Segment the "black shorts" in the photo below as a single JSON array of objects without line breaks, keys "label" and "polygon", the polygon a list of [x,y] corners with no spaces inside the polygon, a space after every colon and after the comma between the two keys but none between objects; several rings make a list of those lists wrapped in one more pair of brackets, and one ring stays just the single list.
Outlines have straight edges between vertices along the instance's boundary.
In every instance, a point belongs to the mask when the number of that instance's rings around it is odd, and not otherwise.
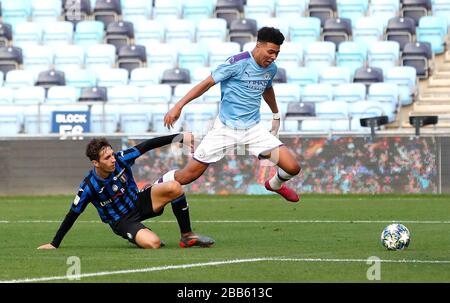
[{"label": "black shorts", "polygon": [[164,208],[156,214],[153,210],[151,196],[151,186],[148,186],[139,192],[136,207],[122,218],[121,219],[110,224],[110,226],[115,233],[120,236],[132,243],[136,245],[135,238],[138,231],[145,228],[150,229],[144,225],[141,221],[154,217],[159,216],[164,212]]}]

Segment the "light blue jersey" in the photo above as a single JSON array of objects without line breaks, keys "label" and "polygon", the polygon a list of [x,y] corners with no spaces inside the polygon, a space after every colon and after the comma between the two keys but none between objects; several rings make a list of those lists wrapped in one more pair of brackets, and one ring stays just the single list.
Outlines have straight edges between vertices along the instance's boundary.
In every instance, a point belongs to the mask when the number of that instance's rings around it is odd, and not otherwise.
[{"label": "light blue jersey", "polygon": [[266,69],[257,64],[251,53],[247,51],[231,57],[225,63],[218,66],[216,70],[211,73],[215,83],[221,83],[221,98],[219,114],[219,118],[221,122],[230,127],[238,129],[248,129],[260,122],[260,110],[262,93],[268,88],[272,87],[272,80],[277,72],[277,67],[275,63],[270,64]]}]

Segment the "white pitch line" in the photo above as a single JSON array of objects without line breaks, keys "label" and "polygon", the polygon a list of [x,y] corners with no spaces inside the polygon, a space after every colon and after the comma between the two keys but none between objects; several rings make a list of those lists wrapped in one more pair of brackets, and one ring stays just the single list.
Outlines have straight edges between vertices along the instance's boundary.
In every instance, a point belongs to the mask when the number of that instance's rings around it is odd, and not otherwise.
[{"label": "white pitch line", "polygon": [[[276,262],[319,262],[342,263],[362,263],[373,262],[373,260],[365,259],[333,259],[311,258],[296,258],[274,257],[262,257],[264,258],[241,259],[218,261],[199,263],[176,265],[172,265],[153,267],[149,267],[140,269],[124,270],[104,272],[90,273],[82,274],[74,276],[55,276],[35,278],[27,278],[21,279],[0,281],[0,283],[20,283],[41,282],[59,280],[72,280],[84,278],[104,276],[127,274],[150,272],[159,271],[182,269],[200,267],[214,266],[234,264],[244,263],[265,262],[275,261]],[[402,260],[380,260],[375,262],[386,263],[404,263],[427,264],[450,264],[450,260],[408,260],[404,259]]]},{"label": "white pitch line", "polygon": [[[394,223],[399,222],[407,224],[450,224],[450,221],[437,221],[427,220],[423,221],[405,220],[397,219],[399,220],[194,220],[190,222],[195,223],[214,223],[212,224],[221,223],[288,223],[325,223],[348,224],[354,223],[357,224],[389,223]],[[0,220],[0,224],[21,224],[44,223],[60,223],[63,221],[61,220]],[[176,220],[163,220],[157,221],[147,220],[143,222],[160,223],[176,223]],[[103,223],[99,220],[80,220],[76,223]]]}]

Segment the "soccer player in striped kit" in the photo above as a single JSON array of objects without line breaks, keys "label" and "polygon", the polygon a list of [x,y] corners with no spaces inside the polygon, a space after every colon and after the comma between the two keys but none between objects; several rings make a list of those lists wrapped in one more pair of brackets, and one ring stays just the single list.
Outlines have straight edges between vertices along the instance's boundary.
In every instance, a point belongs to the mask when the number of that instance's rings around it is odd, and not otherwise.
[{"label": "soccer player in striped kit", "polygon": [[158,235],[141,223],[142,220],[162,215],[165,205],[170,203],[180,228],[181,238],[179,243],[180,247],[189,247],[193,246],[208,247],[214,244],[214,240],[208,237],[197,234],[192,231],[190,224],[189,209],[185,195],[180,184],[176,181],[167,182],[150,186],[139,190],[134,179],[131,168],[137,158],[150,150],[176,142],[189,144],[192,137],[190,133],[171,135],[150,139],[123,151],[114,152],[108,141],[104,138],[93,138],[86,147],[86,155],[91,161],[94,166],[81,183],[77,194],[74,199],[69,211],[51,242],[38,247],[38,249],[54,249],[59,247],[62,240],[89,203],[95,206],[102,221],[108,224],[115,233],[142,248],[151,248],[156,249],[161,247],[161,241]]},{"label": "soccer player in striped kit", "polygon": [[[179,118],[185,105],[202,95],[210,88],[218,83],[221,83],[221,97],[219,114],[212,128],[203,139],[188,164],[180,170],[172,170],[163,175],[157,182],[176,181],[183,185],[191,183],[203,174],[210,164],[217,162],[225,156],[224,151],[234,151],[237,145],[247,145],[250,153],[260,159],[268,159],[277,166],[277,173],[265,182],[266,189],[277,193],[290,202],[300,201],[297,192],[287,187],[284,183],[299,174],[300,168],[293,153],[276,137],[280,126],[280,115],[272,85],[272,81],[277,72],[275,61],[280,51],[280,47],[284,40],[284,36],[278,29],[270,27],[263,27],[258,31],[256,47],[251,51],[246,51],[230,57],[225,63],[218,66],[211,75],[194,87],[169,110],[164,119],[164,125],[170,129]],[[272,129],[268,130],[260,122],[260,108],[262,97],[273,112]]]}]

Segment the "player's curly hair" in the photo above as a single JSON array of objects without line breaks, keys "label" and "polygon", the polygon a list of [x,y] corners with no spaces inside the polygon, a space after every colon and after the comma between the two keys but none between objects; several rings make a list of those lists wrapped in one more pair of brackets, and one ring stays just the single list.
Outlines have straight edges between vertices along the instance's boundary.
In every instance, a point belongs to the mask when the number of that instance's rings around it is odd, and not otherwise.
[{"label": "player's curly hair", "polygon": [[279,29],[272,27],[263,27],[258,30],[257,37],[257,41],[260,42],[266,42],[273,43],[277,45],[282,45],[285,39],[284,35],[281,33]]},{"label": "player's curly hair", "polygon": [[103,138],[95,138],[91,140],[88,144],[86,148],[86,155],[91,161],[94,160],[98,161],[100,152],[106,147],[112,147],[110,143],[108,142],[106,138],[102,137]]}]

